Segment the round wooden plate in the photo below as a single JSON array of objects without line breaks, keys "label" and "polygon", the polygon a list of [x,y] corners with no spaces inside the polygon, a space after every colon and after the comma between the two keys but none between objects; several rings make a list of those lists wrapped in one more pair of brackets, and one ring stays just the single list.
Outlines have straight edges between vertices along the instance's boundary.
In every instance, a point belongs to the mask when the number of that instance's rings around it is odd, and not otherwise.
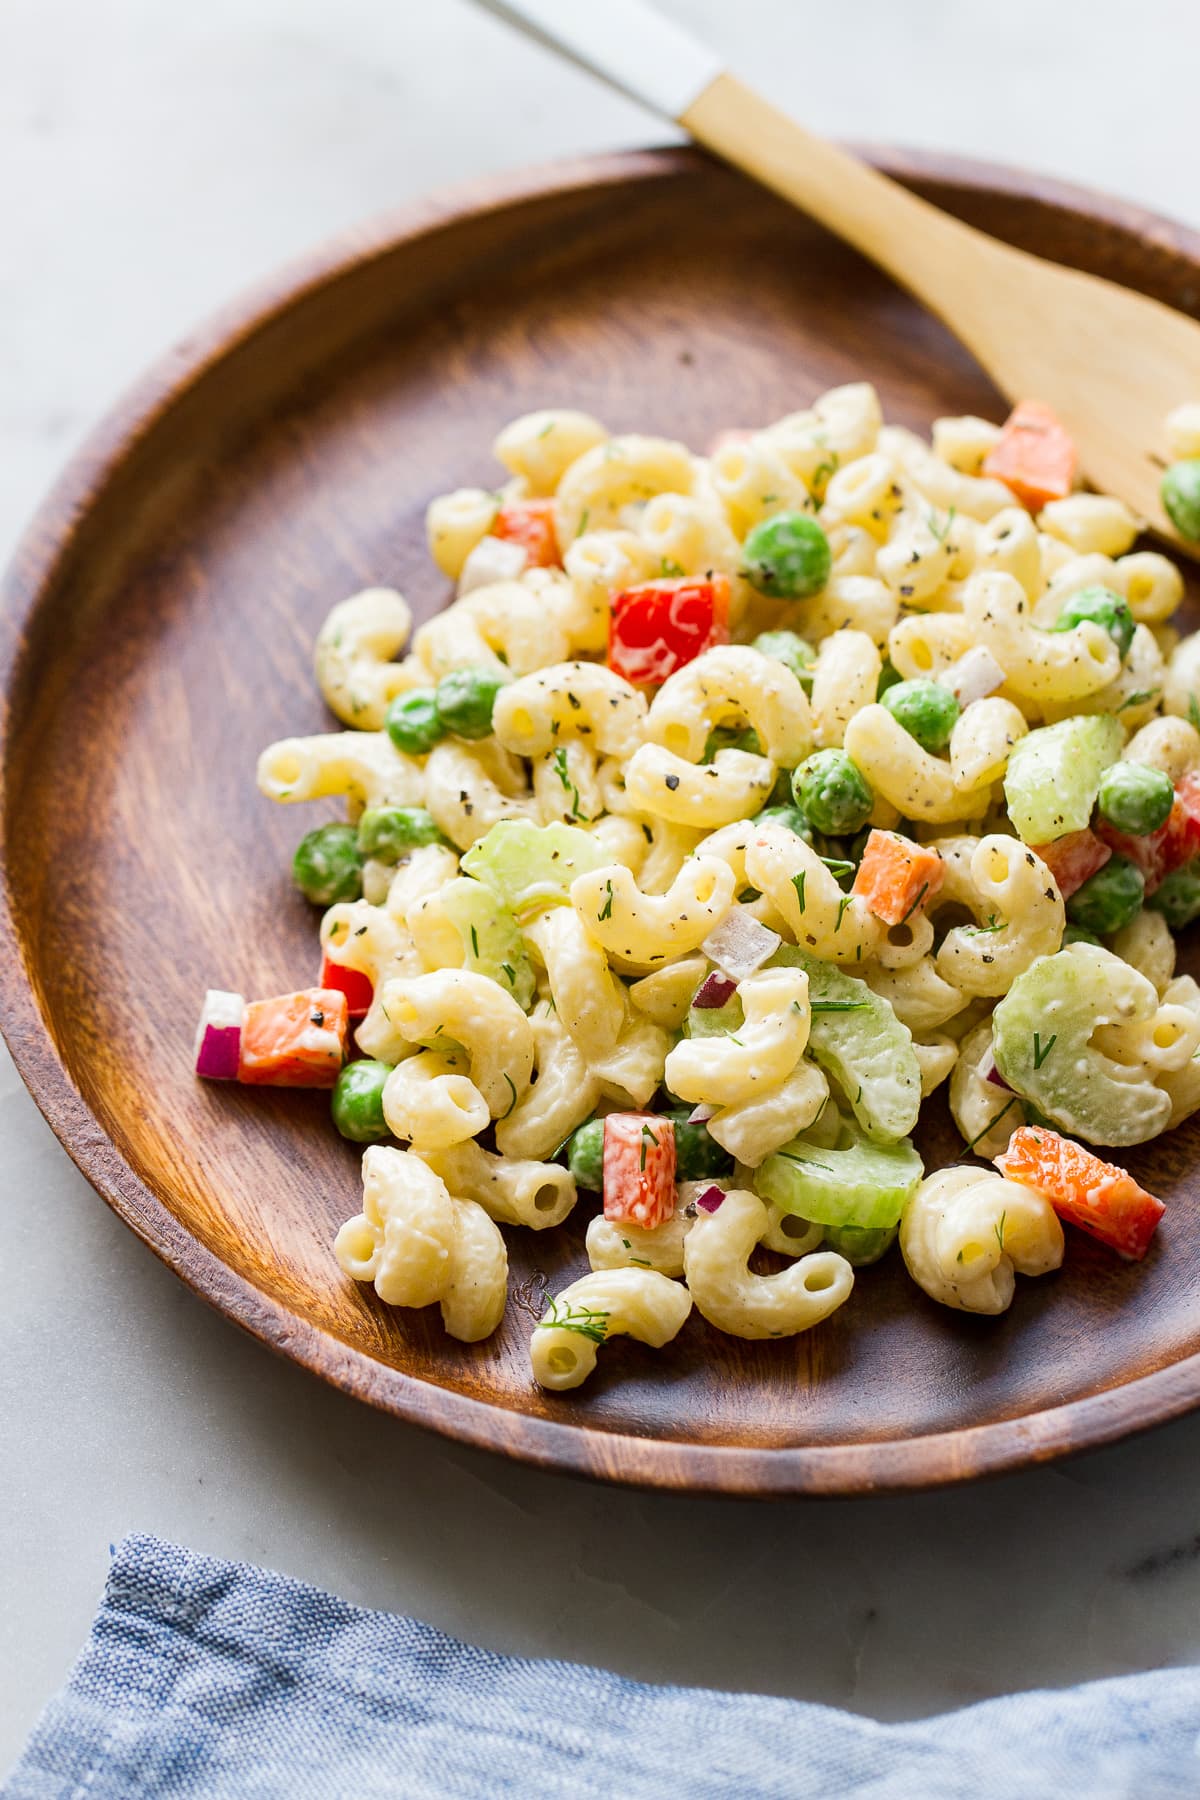
[{"label": "round wooden plate", "polygon": [[[547,402],[581,405],[617,429],[668,433],[701,447],[719,427],[770,420],[832,383],[869,376],[890,418],[923,430],[939,412],[1003,412],[987,380],[937,324],[859,258],[764,192],[693,152],[664,150],[553,167],[428,202],[317,257],[225,315],[175,352],[103,424],[43,508],[8,574],[3,616],[4,1030],[23,1076],[59,1138],[110,1205],[194,1290],[268,1344],[373,1405],[462,1439],[548,1466],[658,1486],[759,1494],[865,1492],[959,1480],[1106,1441],[1200,1403],[1200,1189],[1190,1126],[1146,1148],[1132,1163],[1169,1209],[1148,1262],[1132,1268],[1075,1234],[1061,1276],[1020,1283],[1011,1312],[997,1320],[964,1317],[928,1303],[894,1256],[860,1276],[850,1302],[822,1327],[793,1341],[742,1344],[692,1320],[667,1352],[614,1342],[585,1391],[559,1399],[532,1386],[526,1346],[543,1284],[582,1267],[582,1220],[550,1234],[510,1233],[511,1305],[495,1338],[468,1348],[444,1337],[437,1313],[394,1313],[342,1276],[330,1251],[336,1226],[357,1207],[356,1151],[332,1133],[325,1095],[208,1086],[191,1078],[189,1049],[198,1000],[207,985],[269,995],[314,979],[316,915],[289,886],[289,854],[315,814],[270,806],[254,789],[255,755],[272,738],[330,728],[311,678],[311,641],[330,604],[368,583],[397,584],[425,616],[450,597],[424,549],[423,511],[432,494],[496,477],[487,446],[503,421]],[[991,169],[887,155],[881,162],[947,208],[1003,238],[1200,312],[1200,239],[1130,208]],[[959,1144],[943,1114],[922,1136],[929,1163],[954,1160]]]}]

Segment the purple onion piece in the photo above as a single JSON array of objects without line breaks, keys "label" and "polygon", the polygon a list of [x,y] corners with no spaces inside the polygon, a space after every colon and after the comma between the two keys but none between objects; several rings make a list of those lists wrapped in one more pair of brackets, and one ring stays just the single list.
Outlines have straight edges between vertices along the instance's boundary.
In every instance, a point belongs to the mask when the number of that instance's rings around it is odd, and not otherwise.
[{"label": "purple onion piece", "polygon": [[1000,1073],[993,1059],[985,1077],[988,1083],[1007,1092],[1013,1091]]},{"label": "purple onion piece", "polygon": [[695,1197],[694,1203],[696,1207],[708,1213],[715,1213],[722,1204],[726,1196],[724,1190],[714,1185],[708,1187],[700,1194]]},{"label": "purple onion piece", "polygon": [[697,1009],[718,1009],[726,1004],[737,990],[737,983],[718,971],[712,971],[701,985],[691,1003]]},{"label": "purple onion piece", "polygon": [[687,1123],[692,1124],[700,1124],[705,1123],[716,1115],[718,1107],[705,1103],[696,1106],[690,1114]]}]

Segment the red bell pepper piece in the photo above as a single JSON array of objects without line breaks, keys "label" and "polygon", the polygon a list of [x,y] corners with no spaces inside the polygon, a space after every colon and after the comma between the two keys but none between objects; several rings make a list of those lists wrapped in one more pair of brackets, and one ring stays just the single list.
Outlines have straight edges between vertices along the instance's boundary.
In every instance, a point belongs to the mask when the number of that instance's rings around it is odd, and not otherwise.
[{"label": "red bell pepper piece", "polygon": [[611,601],[608,666],[633,684],[658,684],[706,650],[729,641],[728,619],[731,585],[724,575],[657,580],[618,592]]},{"label": "red bell pepper piece", "polygon": [[562,566],[554,522],[554,499],[536,498],[505,503],[500,508],[491,527],[491,536],[517,544],[526,550],[529,567],[551,567]]},{"label": "red bell pepper piece", "polygon": [[603,1176],[603,1211],[606,1220],[652,1230],[673,1216],[676,1200],[676,1147],[673,1121],[654,1115],[635,1113],[610,1113],[604,1119]]},{"label": "red bell pepper piece", "polygon": [[1130,859],[1143,873],[1147,896],[1156,891],[1167,875],[1182,867],[1200,853],[1200,774],[1188,773],[1178,784],[1172,812],[1165,823],[1155,832],[1139,836],[1129,836],[1120,832],[1105,820],[1097,819],[1096,832],[1112,850]]},{"label": "red bell pepper piece", "polygon": [[1085,828],[1045,844],[1030,847],[1048,867],[1064,901],[1073,894],[1110,859],[1113,850],[1089,829]]},{"label": "red bell pepper piece", "polygon": [[899,925],[935,896],[944,880],[945,866],[939,853],[890,831],[872,828],[851,891],[865,899],[871,912],[889,926]]},{"label": "red bell pepper piece", "polygon": [[1127,1260],[1142,1260],[1164,1209],[1163,1203],[1141,1188],[1127,1171],[1106,1162],[1059,1133],[1040,1126],[1021,1126],[1014,1132],[1005,1151],[994,1160],[1003,1177],[1042,1193],[1059,1215],[1111,1247]]},{"label": "red bell pepper piece", "polygon": [[344,1060],[348,1023],[346,996],[340,991],[317,987],[249,1004],[246,1009],[242,1027],[238,1080],[246,1084],[323,1088],[334,1086]]},{"label": "red bell pepper piece", "polygon": [[335,962],[325,951],[322,961],[319,985],[322,989],[340,991],[346,998],[348,1015],[351,1020],[362,1019],[370,1009],[374,995],[373,983],[364,973]]},{"label": "red bell pepper piece", "polygon": [[984,475],[999,478],[1030,511],[1037,512],[1051,500],[1064,498],[1071,493],[1079,461],[1073,440],[1051,409],[1039,401],[1028,400],[1018,403],[1004,425],[1001,436],[981,465]]}]

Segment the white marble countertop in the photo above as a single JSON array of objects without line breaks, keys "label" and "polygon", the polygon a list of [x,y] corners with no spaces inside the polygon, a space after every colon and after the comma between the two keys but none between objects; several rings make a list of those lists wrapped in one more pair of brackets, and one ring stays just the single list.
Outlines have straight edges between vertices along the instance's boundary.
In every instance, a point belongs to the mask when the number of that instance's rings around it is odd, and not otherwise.
[{"label": "white marble countertop", "polygon": [[[958,1492],[881,1502],[754,1504],[642,1495],[571,1482],[465,1450],[373,1414],[270,1355],[198,1303],[105,1209],[55,1142],[5,1059],[0,1078],[0,1685],[0,1768],[6,1767],[82,1641],[114,1540],[134,1528],[275,1566],[365,1603],[409,1611],[492,1648],[597,1661],[644,1678],[770,1690],[898,1719],[1026,1686],[1064,1683],[1200,1657],[1200,1417],[1070,1463]],[[0,339],[8,351],[0,411],[0,544],[7,546],[65,455],[123,382],[222,299],[327,233],[443,182],[558,155],[662,139],[655,122],[451,0],[212,0],[194,9],[145,0],[8,0],[0,85],[0,181],[7,245],[0,277]],[[991,155],[1114,190],[1200,223],[1194,120],[1200,17],[1193,0],[1141,0],[1078,0],[871,0],[843,9],[768,0],[669,0],[775,99],[828,132]]]}]

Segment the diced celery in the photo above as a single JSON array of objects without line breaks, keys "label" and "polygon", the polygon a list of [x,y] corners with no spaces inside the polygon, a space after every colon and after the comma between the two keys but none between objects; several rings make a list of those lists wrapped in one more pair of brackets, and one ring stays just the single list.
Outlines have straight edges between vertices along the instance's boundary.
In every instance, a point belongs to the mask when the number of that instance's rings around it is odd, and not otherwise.
[{"label": "diced celery", "polygon": [[823,1247],[841,1254],[855,1267],[868,1266],[880,1260],[895,1241],[898,1231],[898,1226],[867,1230],[851,1226],[833,1227],[826,1227]]},{"label": "diced celery", "polygon": [[1075,716],[1030,732],[1011,748],[1004,784],[1010,818],[1023,841],[1033,846],[1047,843],[1088,826],[1104,771],[1117,759],[1124,745],[1124,732],[1117,718],[1101,714]]},{"label": "diced celery", "polygon": [[1055,955],[1039,958],[1016,979],[993,1013],[993,1052],[998,1070],[1010,1087],[1060,1130],[1094,1144],[1124,1146],[1147,1141],[1166,1128],[1172,1102],[1137,1065],[1113,1062],[1089,1043],[1096,1026],[1114,1023],[1130,1025],[1151,1019],[1159,1002],[1153,985],[1136,969],[1102,947],[1079,942]]},{"label": "diced celery", "polygon": [[596,839],[580,829],[556,822],[539,828],[524,820],[505,820],[498,823],[462,857],[462,869],[491,888],[518,919],[526,918],[546,906],[565,903],[571,883],[578,876],[611,863],[611,856]]},{"label": "diced celery", "polygon": [[699,1038],[737,1032],[744,1022],[744,1010],[740,999],[735,992],[723,1006],[702,1008],[694,1005],[690,1006],[684,1021],[684,1035],[689,1038]]},{"label": "diced celery", "polygon": [[812,1017],[808,1049],[818,1063],[835,1076],[866,1135],[881,1143],[905,1138],[916,1124],[921,1101],[921,1079],[910,1031],[897,1018],[891,1004],[858,979],[794,946],[783,946],[771,957],[769,966],[801,967],[808,975]]},{"label": "diced celery", "polygon": [[812,1144],[801,1136],[767,1158],[754,1175],[756,1192],[787,1211],[828,1226],[868,1232],[886,1232],[898,1224],[903,1208],[920,1183],[924,1172],[922,1160],[908,1139],[886,1145],[869,1141],[854,1125],[845,1125],[833,1149]]},{"label": "diced celery", "polygon": [[527,949],[513,917],[490,888],[475,880],[461,877],[449,882],[438,896],[445,913],[462,940],[465,969],[490,977],[511,993],[523,1009],[528,1009],[535,994],[535,978]]}]

